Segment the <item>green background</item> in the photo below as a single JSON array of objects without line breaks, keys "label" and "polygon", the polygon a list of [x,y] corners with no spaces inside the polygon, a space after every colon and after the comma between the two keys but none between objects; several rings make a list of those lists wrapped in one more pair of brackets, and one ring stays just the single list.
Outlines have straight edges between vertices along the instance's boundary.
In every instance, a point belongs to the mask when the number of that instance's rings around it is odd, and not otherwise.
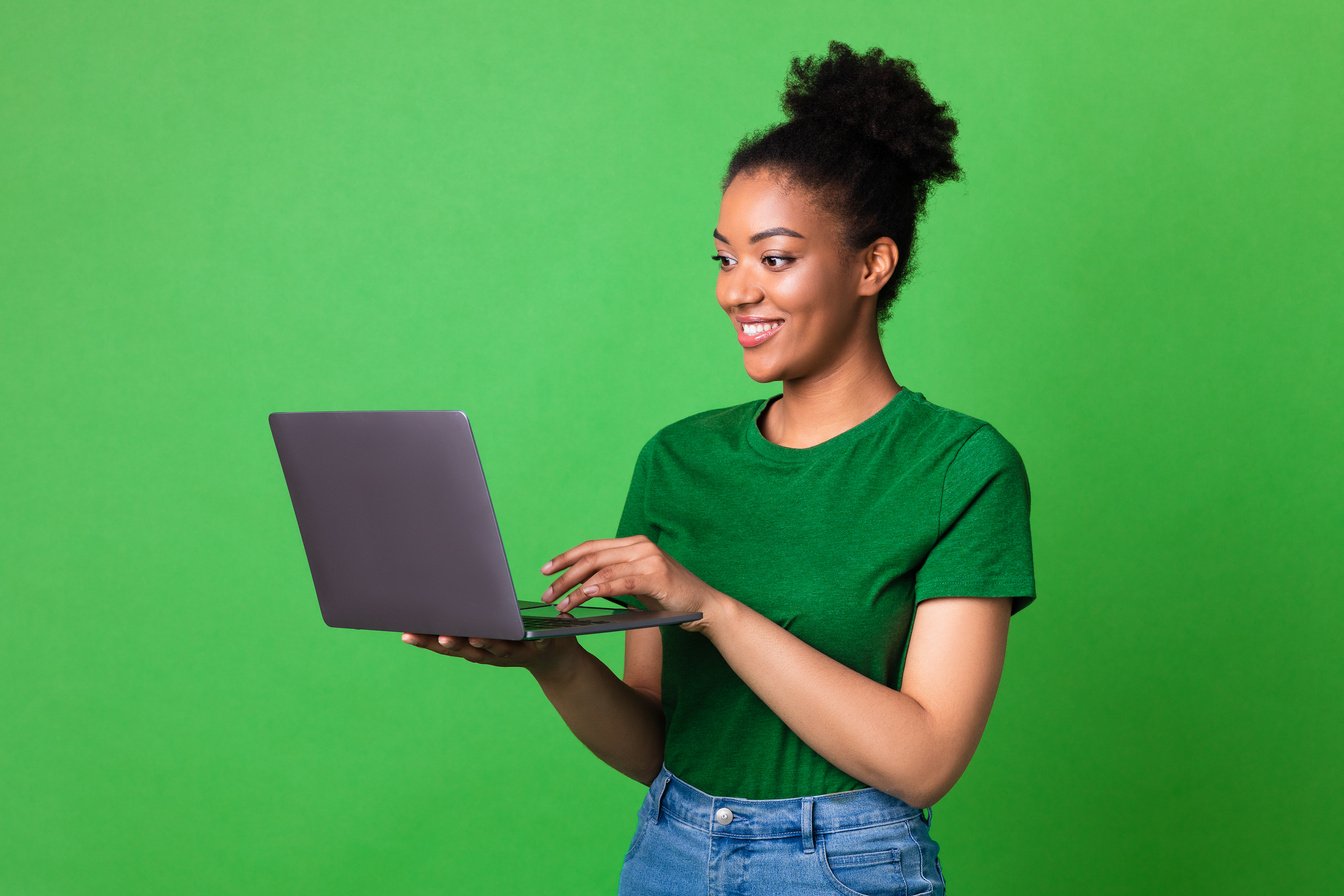
[{"label": "green background", "polygon": [[[0,656],[0,893],[612,893],[643,790],[584,751],[523,671],[482,668],[406,646],[394,635],[324,627],[265,415],[274,410],[462,408],[471,413],[520,595],[542,591],[541,561],[580,541],[613,535],[638,447],[658,428],[692,413],[778,392],[751,381],[714,293],[718,179],[739,137],[781,120],[778,99],[790,56],[823,53],[830,38],[907,57],[960,122],[959,157],[968,177],[934,191],[913,278],[883,336],[896,379],[936,402],[992,421],[1021,451],[1031,476],[1039,601],[1014,621],[1003,684],[977,756],[932,822],[949,885],[962,894],[1327,893],[1339,878],[1342,510],[1340,168],[1342,19],[1333,3],[954,4],[374,4],[6,3],[0,10],[0,402],[0,591],[6,644]],[[619,670],[620,635],[584,639]]]}]

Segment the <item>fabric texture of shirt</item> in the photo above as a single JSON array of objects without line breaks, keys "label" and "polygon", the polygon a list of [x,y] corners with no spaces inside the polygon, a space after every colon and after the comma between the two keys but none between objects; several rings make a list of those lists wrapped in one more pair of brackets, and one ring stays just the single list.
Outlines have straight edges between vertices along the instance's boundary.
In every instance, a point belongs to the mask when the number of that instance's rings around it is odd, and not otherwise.
[{"label": "fabric texture of shirt", "polygon": [[[843,433],[810,448],[790,448],[767,440],[758,426],[766,407],[781,395],[695,414],[661,428],[639,452],[616,537],[643,534],[707,584],[750,607],[818,650],[875,681],[899,689],[916,608],[921,601],[942,596],[1009,598],[1013,615],[1036,599],[1029,518],[1031,492],[1020,454],[990,423],[932,403],[906,386],[877,413]],[[860,789],[868,786],[832,765],[798,738],[737,676],[708,638],[673,625],[662,628],[662,700],[666,724],[665,766],[682,780],[709,794],[747,799],[782,799]]]}]

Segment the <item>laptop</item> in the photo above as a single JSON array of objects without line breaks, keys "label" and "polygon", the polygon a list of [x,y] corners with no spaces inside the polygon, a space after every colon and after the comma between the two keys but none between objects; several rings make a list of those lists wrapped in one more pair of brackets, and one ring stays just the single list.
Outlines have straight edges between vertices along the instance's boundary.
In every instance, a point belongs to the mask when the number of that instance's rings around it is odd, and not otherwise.
[{"label": "laptop", "polygon": [[331,627],[517,640],[586,634],[683,623],[699,619],[703,614],[582,605],[564,614],[544,602],[518,600],[468,416],[461,410],[331,411],[270,413],[269,421],[324,621]]}]

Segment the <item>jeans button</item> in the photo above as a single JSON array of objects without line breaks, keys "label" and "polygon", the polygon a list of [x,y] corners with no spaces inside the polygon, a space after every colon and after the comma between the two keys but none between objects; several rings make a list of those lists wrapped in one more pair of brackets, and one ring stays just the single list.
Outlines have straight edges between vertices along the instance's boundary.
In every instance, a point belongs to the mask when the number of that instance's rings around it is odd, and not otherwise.
[{"label": "jeans button", "polygon": [[716,811],[714,816],[715,820],[718,824],[725,825],[729,824],[733,820],[734,816],[731,810],[725,806]]}]

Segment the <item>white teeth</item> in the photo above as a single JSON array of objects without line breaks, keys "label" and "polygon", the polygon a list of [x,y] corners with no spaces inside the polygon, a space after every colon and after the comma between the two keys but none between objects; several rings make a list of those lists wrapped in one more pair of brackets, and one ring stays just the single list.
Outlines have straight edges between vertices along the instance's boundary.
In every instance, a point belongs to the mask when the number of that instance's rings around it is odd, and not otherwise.
[{"label": "white teeth", "polygon": [[748,335],[757,335],[763,332],[774,329],[781,325],[780,321],[772,323],[751,323],[743,324],[742,329]]}]

